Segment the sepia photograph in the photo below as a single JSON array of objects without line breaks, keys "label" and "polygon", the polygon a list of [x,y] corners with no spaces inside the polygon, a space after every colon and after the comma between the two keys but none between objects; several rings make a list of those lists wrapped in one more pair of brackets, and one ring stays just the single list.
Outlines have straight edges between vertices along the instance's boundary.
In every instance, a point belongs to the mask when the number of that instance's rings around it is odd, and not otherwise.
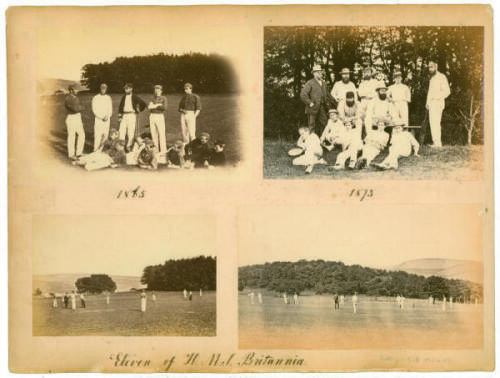
[{"label": "sepia photograph", "polygon": [[47,216],[36,216],[33,225],[33,255],[32,296],[33,336],[216,336],[216,280],[215,223],[211,217],[127,216]]},{"label": "sepia photograph", "polygon": [[[106,171],[101,175],[110,176],[110,169],[125,170],[142,170],[216,169],[238,166],[242,158],[239,124],[239,81],[229,48],[219,49],[206,42],[217,35],[216,31],[201,36],[191,28],[159,27],[157,31],[133,27],[127,34],[117,28],[67,28],[55,27],[39,28],[37,35],[37,137],[44,165],[61,169],[69,165],[78,171]],[[65,64],[54,64],[62,59]]]},{"label": "sepia photograph", "polygon": [[[476,206],[408,206],[402,207],[372,206],[364,211],[354,212],[347,206],[325,206],[321,208],[302,206],[250,208],[240,214],[241,247],[238,260],[238,281],[239,347],[243,349],[309,349],[313,350],[350,349],[401,349],[408,350],[441,349],[483,349],[483,273],[481,229],[482,218]],[[425,226],[425,233],[418,233],[415,225]],[[384,211],[384,222],[377,222],[378,215]]]},{"label": "sepia photograph", "polygon": [[281,27],[267,26],[264,30],[264,178],[302,178],[306,175],[316,178],[349,179],[431,179],[472,180],[482,177],[484,136],[483,129],[483,27],[446,26],[369,26],[307,26]]}]

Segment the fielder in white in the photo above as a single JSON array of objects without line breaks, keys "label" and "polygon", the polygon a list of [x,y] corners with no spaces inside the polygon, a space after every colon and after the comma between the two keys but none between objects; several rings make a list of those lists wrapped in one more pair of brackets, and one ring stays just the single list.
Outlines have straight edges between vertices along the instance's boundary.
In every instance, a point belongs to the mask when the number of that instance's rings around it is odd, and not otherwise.
[{"label": "fielder in white", "polygon": [[411,92],[409,87],[402,83],[402,77],[401,72],[397,71],[394,74],[394,79],[395,83],[389,87],[388,91],[389,99],[393,102],[394,106],[394,117],[405,126],[409,126],[409,118],[408,105],[411,101]]},{"label": "fielder in white", "polygon": [[413,150],[414,155],[418,157],[419,144],[410,132],[406,131],[405,132],[401,126],[396,126],[393,130],[391,141],[391,145],[389,149],[389,154],[382,163],[374,165],[382,169],[398,169],[398,159],[401,157],[406,157],[410,156]]},{"label": "fielder in white", "polygon": [[297,143],[297,146],[303,149],[304,153],[298,157],[293,160],[293,165],[302,165],[306,166],[306,175],[312,172],[314,165],[319,164],[327,164],[322,157],[323,151],[319,137],[311,130],[307,127],[300,127],[299,132],[300,136]]},{"label": "fielder in white", "polygon": [[358,299],[356,291],[352,297],[353,311],[353,313],[357,313],[357,309]]},{"label": "fielder in white", "polygon": [[336,145],[342,145],[345,135],[346,130],[343,121],[339,119],[337,110],[331,109],[329,112],[329,119],[327,124],[320,138],[321,145],[325,147],[328,151],[332,151]]},{"label": "fielder in white", "polygon": [[184,143],[187,144],[196,138],[196,120],[201,110],[201,103],[200,99],[198,95],[192,93],[192,86],[189,82],[184,85],[185,94],[182,98],[179,104],[179,109],[178,109],[181,114],[181,129]]},{"label": "fielder in white", "polygon": [[143,291],[140,296],[141,296],[141,312],[146,312],[146,295],[144,291]]},{"label": "fielder in white", "polygon": [[152,137],[153,142],[157,150],[161,154],[166,155],[167,148],[166,141],[165,116],[164,113],[167,107],[167,98],[162,95],[162,85],[155,85],[154,90],[155,94],[153,100],[149,103],[148,108],[150,112],[150,129]]},{"label": "fielder in white", "polygon": [[92,102],[92,111],[95,117],[94,130],[94,152],[98,150],[101,145],[108,137],[109,132],[110,128],[110,120],[112,113],[112,101],[110,96],[106,94],[107,90],[107,85],[104,83],[100,85],[100,93],[93,97]]},{"label": "fielder in white", "polygon": [[[68,88],[69,92],[65,99],[65,107],[67,111],[66,123],[67,129],[67,139],[68,157],[73,160],[77,160],[82,155],[85,141],[85,133],[83,127],[81,116],[81,111],[84,109],[76,95],[76,90],[74,86],[70,85]],[[76,141],[76,152],[75,149],[75,139]]]},{"label": "fielder in white", "polygon": [[448,81],[445,75],[439,72],[437,63],[433,62],[429,62],[429,71],[431,75],[427,97],[426,108],[429,113],[429,120],[433,145],[436,147],[442,147],[441,134],[441,121],[442,113],[445,107],[445,100],[450,94],[450,89]]}]

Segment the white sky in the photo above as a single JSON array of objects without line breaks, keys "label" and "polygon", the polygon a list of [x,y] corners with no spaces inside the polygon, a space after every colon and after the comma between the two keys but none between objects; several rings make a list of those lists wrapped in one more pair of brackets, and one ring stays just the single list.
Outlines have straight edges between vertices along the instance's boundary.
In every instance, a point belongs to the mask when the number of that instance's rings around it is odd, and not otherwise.
[{"label": "white sky", "polygon": [[144,266],[164,263],[168,259],[187,258],[202,255],[215,256],[215,219],[209,216],[129,216],[125,215],[115,216],[50,216],[34,216],[33,229],[33,274],[100,273],[123,275],[141,276]]},{"label": "white sky", "polygon": [[242,213],[240,225],[240,242],[241,248],[238,261],[239,266],[277,261],[289,261],[322,259],[373,267],[387,268],[412,259],[429,258],[465,259],[482,261],[482,218],[476,206],[403,205],[398,207],[387,205],[354,205],[348,206],[341,205],[317,207],[298,207],[284,206],[263,208]]},{"label": "white sky", "polygon": [[162,52],[166,54],[181,54],[190,52],[209,53],[215,52],[229,57],[235,54],[234,44],[238,43],[236,33],[227,33],[227,29],[222,26],[204,26],[203,32],[199,32],[195,27],[164,25],[144,27],[136,27],[132,25],[128,28],[121,27],[81,28],[62,27],[50,28],[46,27],[37,29],[37,77],[42,78],[57,78],[75,80],[80,80],[81,68],[88,63],[112,62],[116,57],[154,54]]}]

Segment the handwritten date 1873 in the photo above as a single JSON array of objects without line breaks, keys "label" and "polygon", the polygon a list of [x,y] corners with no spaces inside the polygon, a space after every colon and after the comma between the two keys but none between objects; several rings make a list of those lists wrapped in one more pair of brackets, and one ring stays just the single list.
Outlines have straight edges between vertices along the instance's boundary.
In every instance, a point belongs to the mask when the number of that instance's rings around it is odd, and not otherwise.
[{"label": "handwritten date 1873", "polygon": [[368,198],[372,198],[374,196],[374,192],[373,189],[352,189],[349,194],[349,197],[354,198],[358,198],[360,202]]}]

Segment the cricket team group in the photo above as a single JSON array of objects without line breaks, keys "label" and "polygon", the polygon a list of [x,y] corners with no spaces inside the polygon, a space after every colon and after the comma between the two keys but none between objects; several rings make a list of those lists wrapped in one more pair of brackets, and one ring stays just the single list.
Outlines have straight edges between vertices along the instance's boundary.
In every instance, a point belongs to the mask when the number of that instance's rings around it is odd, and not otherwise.
[{"label": "cricket team group", "polygon": [[[160,163],[173,168],[211,168],[225,165],[225,144],[221,139],[211,143],[209,133],[203,132],[196,136],[196,120],[201,110],[200,97],[192,92],[193,88],[189,82],[184,85],[184,95],[180,101],[178,110],[181,114],[181,122],[182,140],[177,140],[172,146],[167,146],[165,120],[167,105],[167,98],[163,93],[162,85],[154,85],[154,98],[147,104],[133,92],[133,84],[127,83],[124,87],[124,93],[118,107],[119,128],[110,128],[111,117],[113,113],[112,99],[107,92],[107,85],[102,83],[98,94],[93,97],[91,108],[94,118],[94,145],[92,153],[84,155],[85,135],[81,114],[84,109],[78,97],[75,86],[68,86],[69,93],[65,99],[67,135],[67,146],[68,156],[74,164],[83,166],[89,171],[108,167],[115,168],[121,166],[137,166],[147,169],[156,169]],[[147,108],[149,112],[149,130],[138,135],[137,115]]]},{"label": "cricket team group", "polygon": [[[344,68],[341,72],[342,80],[335,83],[330,93],[327,89],[326,83],[323,79],[324,71],[317,63],[312,70],[313,78],[306,83],[301,92],[300,97],[305,106],[305,111],[308,121],[308,126],[299,128],[300,136],[296,147],[289,151],[289,155],[295,157],[292,164],[306,166],[306,173],[311,173],[315,164],[327,164],[323,156],[327,152],[336,148],[340,150],[333,166],[329,167],[330,171],[346,169],[365,169],[371,166],[381,170],[397,169],[399,158],[413,155],[418,156],[419,144],[410,130],[416,126],[409,126],[408,104],[412,101],[410,87],[402,83],[402,75],[400,71],[394,71],[394,84],[386,88],[384,76],[381,72],[374,74],[371,67],[364,67],[362,80],[357,88],[350,78],[350,69]],[[431,76],[426,102],[433,145],[437,148],[441,147],[441,119],[446,99],[450,93],[449,83],[445,75],[438,71],[437,63],[429,62],[429,71]],[[388,147],[388,156],[379,164],[372,163],[374,159]]]}]

